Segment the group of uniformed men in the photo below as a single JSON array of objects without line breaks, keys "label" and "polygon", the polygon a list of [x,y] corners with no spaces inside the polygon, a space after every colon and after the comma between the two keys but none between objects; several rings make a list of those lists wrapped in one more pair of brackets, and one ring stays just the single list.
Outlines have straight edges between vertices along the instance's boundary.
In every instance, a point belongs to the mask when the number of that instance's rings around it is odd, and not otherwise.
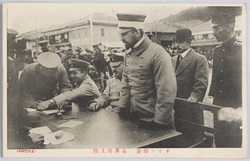
[{"label": "group of uniformed men", "polygon": [[[99,108],[106,108],[119,113],[121,117],[138,118],[147,122],[147,128],[153,129],[162,128],[175,128],[174,123],[174,117],[184,113],[189,118],[195,122],[202,124],[204,123],[203,113],[201,110],[183,111],[174,108],[174,102],[176,97],[184,98],[191,103],[196,103],[203,100],[208,86],[208,81],[209,69],[206,57],[195,52],[190,46],[193,38],[191,30],[187,29],[180,29],[176,31],[176,39],[178,55],[171,58],[161,46],[152,42],[144,33],[143,28],[143,23],[146,17],[145,15],[117,14],[119,22],[118,27],[118,31],[126,48],[126,54],[120,52],[110,55],[110,65],[113,71],[114,75],[108,82],[106,88],[102,94],[98,90],[97,86],[88,74],[89,63],[83,60],[75,59],[69,59],[70,67],[69,74],[73,81],[77,84],[77,88],[72,90],[66,70],[61,64],[59,55],[49,52],[44,52],[38,56],[38,62],[26,66],[21,76],[20,81],[21,93],[19,99],[22,107],[33,107],[39,110],[43,110],[62,107],[68,108],[72,102],[83,103],[82,107],[86,107],[96,112]],[[214,104],[229,107],[221,110],[219,115],[221,121],[217,124],[215,124],[215,128],[224,128],[220,134],[215,134],[215,142],[217,147],[241,147],[241,136],[238,124],[228,123],[228,119],[229,115],[224,115],[229,109],[234,114],[239,111],[242,104],[241,89],[241,82],[242,77],[241,73],[241,47],[233,35],[235,19],[235,14],[229,14],[234,8],[226,7],[230,12],[223,12],[227,14],[212,15],[212,20],[215,37],[218,41],[222,41],[222,45],[215,49],[213,75],[211,89],[211,94],[214,98]],[[195,138],[203,135],[201,131],[192,129],[196,132]],[[238,117],[229,121],[237,121]]]}]

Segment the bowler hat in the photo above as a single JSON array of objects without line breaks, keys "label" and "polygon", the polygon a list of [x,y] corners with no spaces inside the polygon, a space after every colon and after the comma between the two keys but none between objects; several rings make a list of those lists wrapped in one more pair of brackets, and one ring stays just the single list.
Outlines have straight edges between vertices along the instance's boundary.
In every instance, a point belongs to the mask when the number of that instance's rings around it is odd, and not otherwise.
[{"label": "bowler hat", "polygon": [[193,40],[194,38],[194,36],[192,36],[192,33],[190,29],[189,29],[183,28],[185,29],[178,29],[176,32],[176,39],[174,39],[178,41],[189,40]]}]

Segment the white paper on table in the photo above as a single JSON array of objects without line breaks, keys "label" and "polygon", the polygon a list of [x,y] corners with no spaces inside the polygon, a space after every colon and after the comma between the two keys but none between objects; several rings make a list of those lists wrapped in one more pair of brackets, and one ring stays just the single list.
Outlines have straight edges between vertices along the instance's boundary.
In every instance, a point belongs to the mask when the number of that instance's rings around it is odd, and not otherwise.
[{"label": "white paper on table", "polygon": [[26,108],[24,109],[28,112],[33,112],[38,111],[36,109],[32,108]]},{"label": "white paper on table", "polygon": [[69,121],[65,123],[58,126],[59,127],[63,127],[72,128],[81,124],[85,122],[86,121],[76,121],[72,120],[70,121]]},{"label": "white paper on table", "polygon": [[31,133],[40,134],[44,135],[53,132],[46,126],[42,126],[44,127],[39,127],[30,129],[29,132]]},{"label": "white paper on table", "polygon": [[[48,144],[50,143],[54,145],[64,143],[69,141],[74,140],[74,135],[69,133],[62,130],[60,130],[58,131],[44,135],[44,140],[45,140],[44,144]],[[58,137],[60,138],[56,138],[56,136]]]},{"label": "white paper on table", "polygon": [[[54,114],[58,112],[58,109],[54,109],[52,110],[47,110],[41,111],[44,113],[48,115],[50,114]],[[60,110],[60,112],[66,112],[64,110]]]}]

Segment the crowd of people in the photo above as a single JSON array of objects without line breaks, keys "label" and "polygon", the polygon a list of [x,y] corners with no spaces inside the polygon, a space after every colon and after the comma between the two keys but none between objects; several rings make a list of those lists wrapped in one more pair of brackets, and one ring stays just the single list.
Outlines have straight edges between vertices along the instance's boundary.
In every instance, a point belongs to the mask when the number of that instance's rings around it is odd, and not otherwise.
[{"label": "crowd of people", "polygon": [[[126,48],[126,53],[120,51],[109,54],[110,60],[110,65],[113,75],[108,81],[103,92],[98,88],[96,84],[89,75],[91,67],[91,63],[84,58],[76,57],[67,60],[68,65],[63,65],[62,57],[60,58],[58,54],[51,52],[46,48],[42,47],[43,52],[37,56],[37,62],[25,66],[18,82],[19,86],[17,100],[18,108],[22,107],[24,108],[31,107],[41,111],[49,109],[59,108],[70,109],[72,102],[76,102],[93,111],[98,111],[99,108],[106,108],[112,111],[119,113],[120,117],[138,119],[145,122],[145,128],[151,129],[156,129],[169,128],[179,130],[194,140],[205,135],[202,130],[193,129],[174,124],[174,118],[184,114],[187,119],[191,119],[194,122],[203,125],[204,123],[203,111],[193,109],[193,111],[188,110],[184,111],[173,107],[176,97],[187,99],[187,102],[194,104],[198,102],[202,102],[208,87],[209,68],[207,58],[193,50],[190,46],[193,38],[191,29],[178,29],[176,32],[176,55],[171,57],[163,47],[154,43],[144,34],[143,27],[143,23],[146,17],[145,15],[122,14],[117,14],[119,22],[118,31]],[[222,45],[214,50],[214,61],[211,90],[210,88],[210,95],[214,97],[214,105],[224,106],[218,113],[215,118],[215,128],[223,129],[215,134],[215,143],[217,147],[240,147],[242,142],[241,125],[241,117],[240,113],[242,104],[242,78],[241,45],[235,38],[233,34],[235,19],[234,8],[228,8],[220,14],[212,15],[212,19],[214,34],[218,41],[222,41]],[[101,59],[92,60],[98,72],[103,72],[103,69],[96,66],[101,64],[96,61]],[[221,12],[221,7],[215,9]],[[239,117],[234,117],[237,112]],[[11,110],[10,103],[8,109]],[[22,116],[17,119],[23,119]]]}]

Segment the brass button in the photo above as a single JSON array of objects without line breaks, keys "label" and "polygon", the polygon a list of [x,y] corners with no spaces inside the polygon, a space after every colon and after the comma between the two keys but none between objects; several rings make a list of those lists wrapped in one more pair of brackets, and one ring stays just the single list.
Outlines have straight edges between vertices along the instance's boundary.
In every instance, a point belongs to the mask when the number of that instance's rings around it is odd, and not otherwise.
[{"label": "brass button", "polygon": [[218,91],[221,93],[222,93],[222,90]]},{"label": "brass button", "polygon": [[223,71],[224,70],[220,70],[221,74]]},{"label": "brass button", "polygon": [[221,84],[223,81],[224,80],[220,80]]},{"label": "brass button", "polygon": [[225,49],[222,49],[222,51],[225,51]]},{"label": "brass button", "polygon": [[221,59],[221,63],[222,62],[225,60]]}]

